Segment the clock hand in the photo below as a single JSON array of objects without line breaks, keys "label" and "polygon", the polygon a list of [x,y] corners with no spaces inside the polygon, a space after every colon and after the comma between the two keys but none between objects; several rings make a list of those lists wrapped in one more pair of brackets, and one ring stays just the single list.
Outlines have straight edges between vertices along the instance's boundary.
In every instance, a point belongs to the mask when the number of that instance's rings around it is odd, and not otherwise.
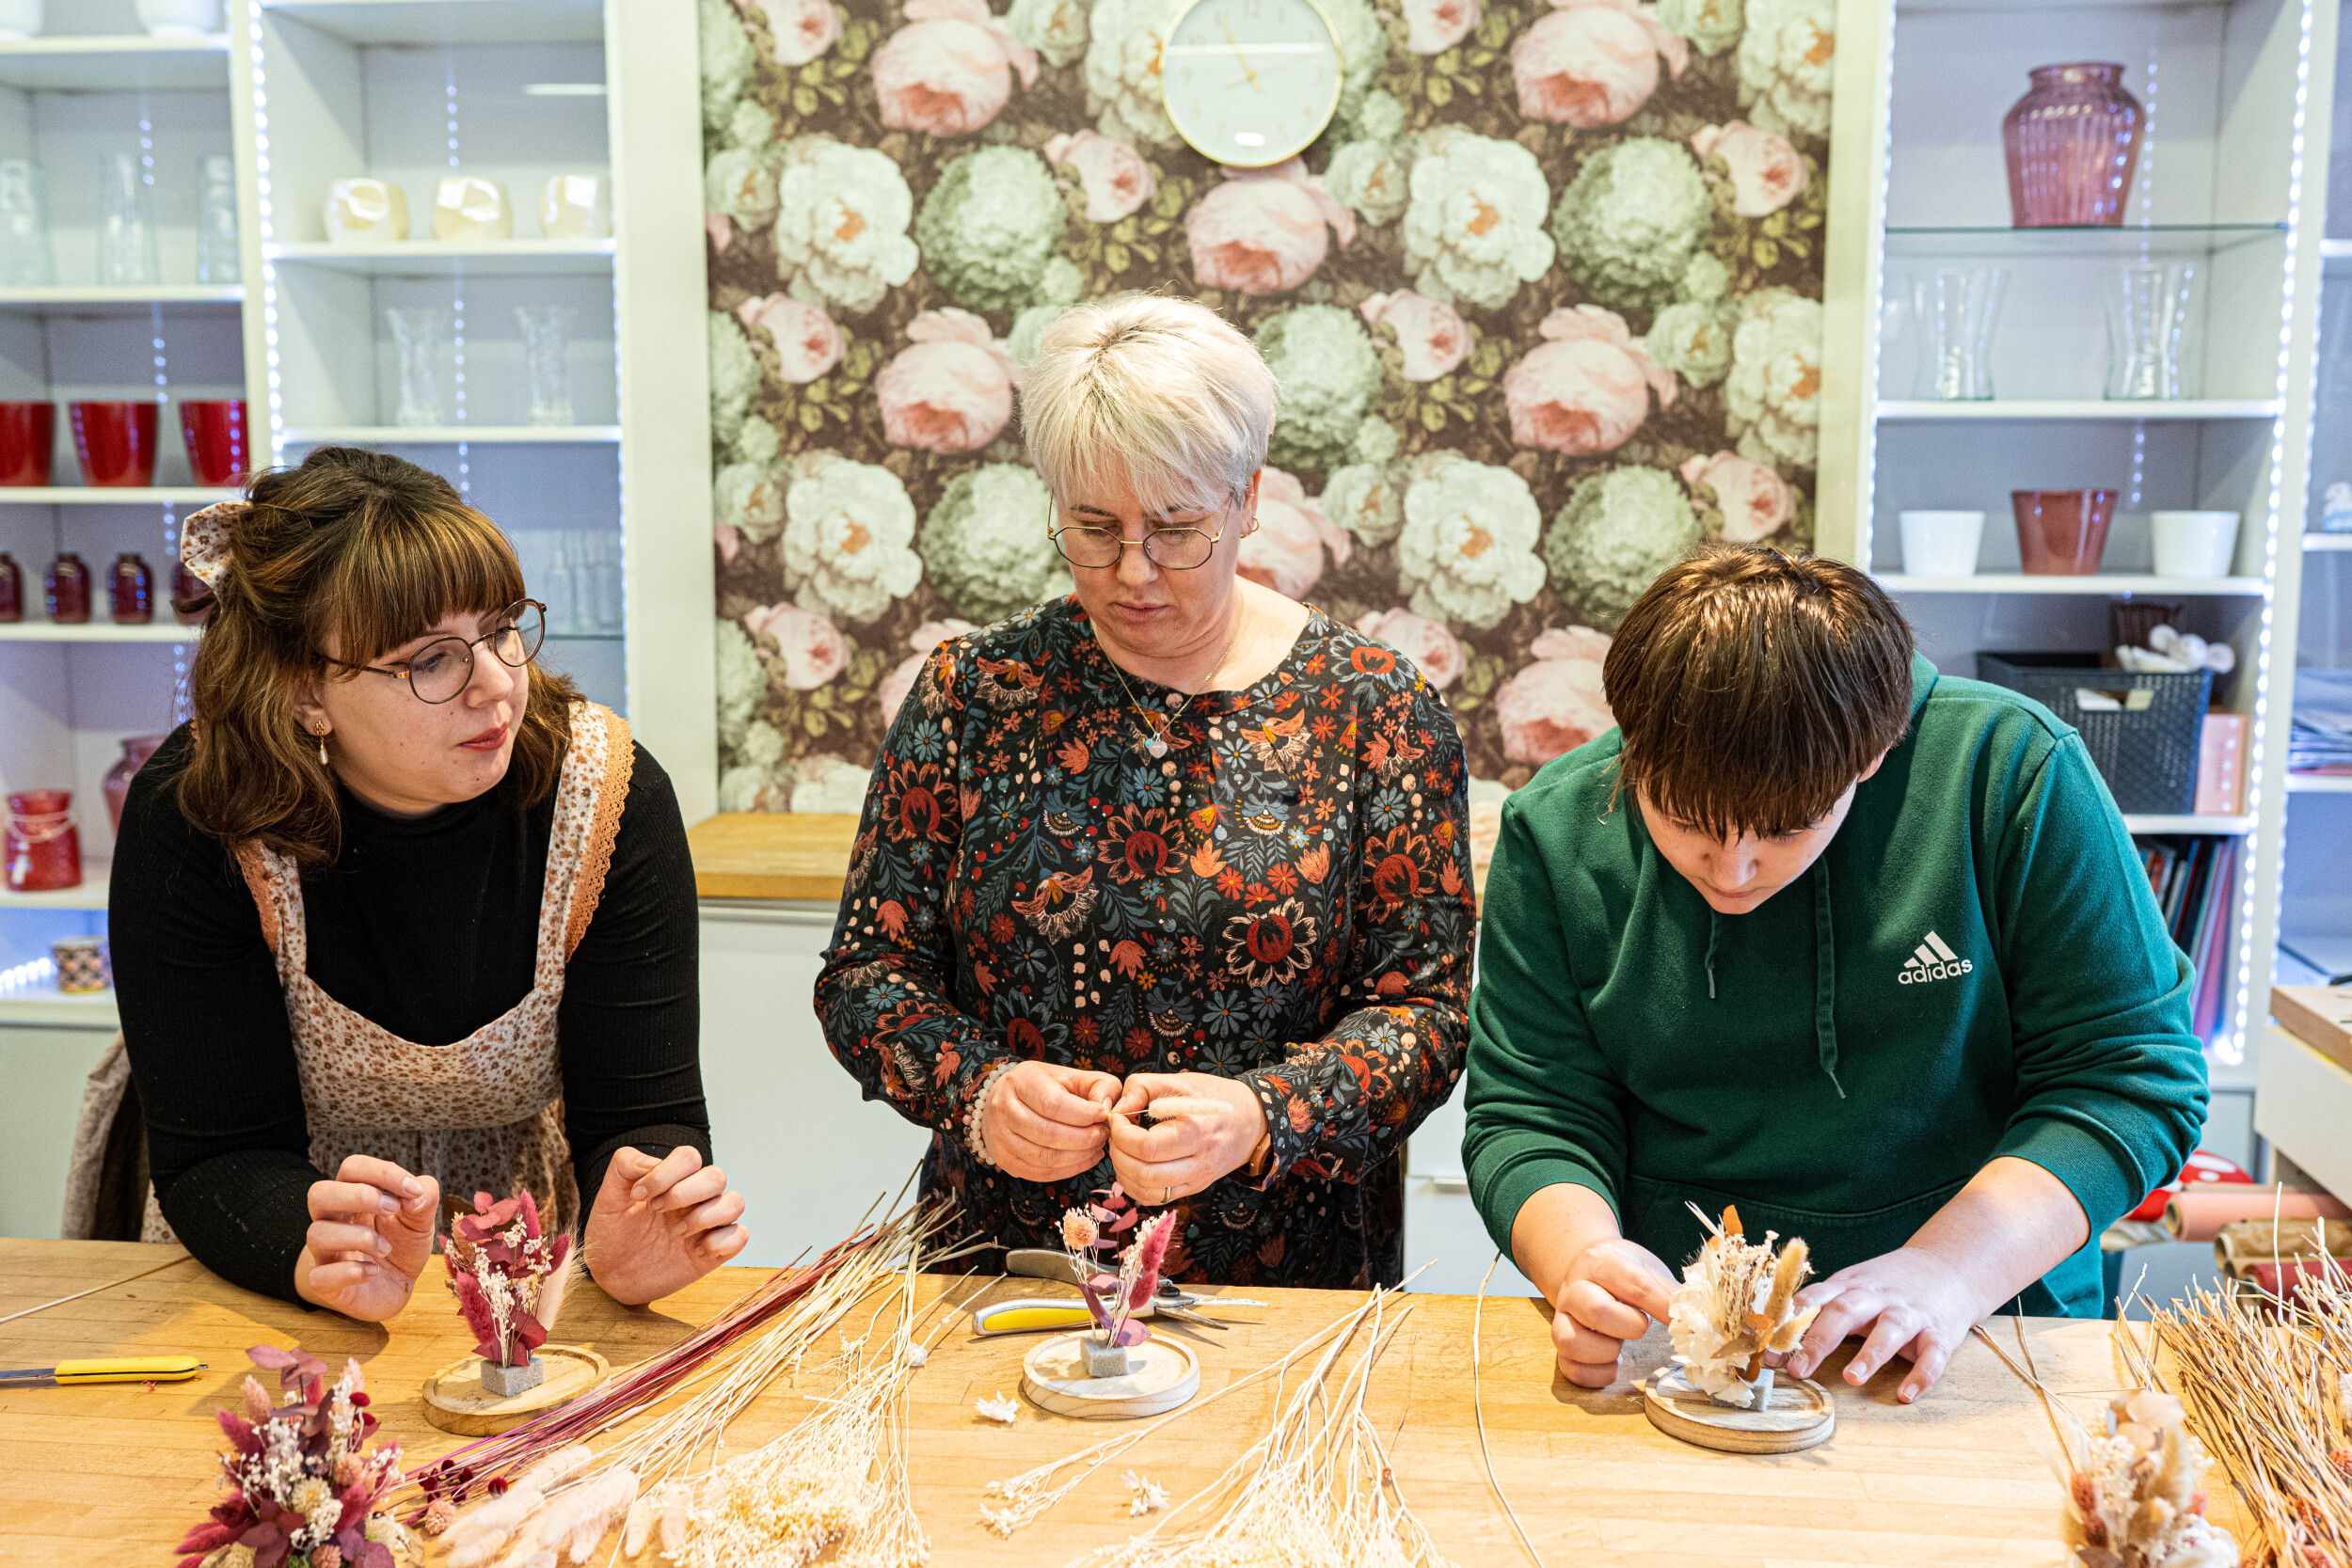
[{"label": "clock hand", "polygon": [[1262,92],[1263,88],[1254,71],[1249,65],[1228,21],[1220,16],[1219,21],[1229,43],[1245,72],[1245,76],[1254,89]]}]

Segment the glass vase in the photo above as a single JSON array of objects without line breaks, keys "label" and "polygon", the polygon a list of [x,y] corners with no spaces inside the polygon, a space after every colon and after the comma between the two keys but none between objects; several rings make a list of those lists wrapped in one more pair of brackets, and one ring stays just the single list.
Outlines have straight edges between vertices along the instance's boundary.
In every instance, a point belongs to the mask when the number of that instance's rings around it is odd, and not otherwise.
[{"label": "glass vase", "polygon": [[50,892],[77,887],[82,881],[79,837],[70,814],[71,794],[66,790],[36,789],[8,794],[5,841],[0,849],[4,853],[8,890],[17,893]]},{"label": "glass vase", "polygon": [[53,286],[56,281],[54,247],[50,228],[47,182],[42,166],[22,159],[0,160],[0,287]]},{"label": "glass vase", "polygon": [[2111,400],[2163,400],[2182,397],[2181,365],[2194,268],[2186,261],[2128,266],[2109,275],[2106,288],[2108,355],[2105,396]]},{"label": "glass vase", "polygon": [[112,287],[150,287],[161,282],[152,192],[142,159],[135,154],[119,153],[105,157],[101,171],[102,213],[99,232],[98,283]]},{"label": "glass vase", "polygon": [[0,624],[14,624],[23,621],[24,587],[22,569],[8,552],[0,550]]},{"label": "glass vase", "polygon": [[147,562],[135,552],[120,553],[109,573],[109,594],[111,619],[118,625],[150,625],[153,618],[152,573]]},{"label": "glass vase", "polygon": [[2112,62],[2075,62],[2031,69],[2029,90],[2010,109],[2002,124],[2014,227],[2119,226],[2134,171],[2143,122],[2142,105],[2122,86],[2122,66]]},{"label": "glass vase", "polygon": [[1990,340],[1997,320],[2008,279],[2007,271],[1997,268],[1939,268],[1914,278],[1914,310],[1920,337],[1916,397],[1943,401],[1987,400],[1994,396],[1989,367]]},{"label": "glass vase", "polygon": [[132,779],[168,737],[163,734],[125,737],[120,743],[122,754],[109,768],[101,783],[113,830],[119,836],[123,809]]},{"label": "glass vase", "polygon": [[238,225],[237,189],[233,160],[222,154],[205,157],[200,171],[197,248],[197,280],[199,284],[223,285],[242,282]]},{"label": "glass vase", "polygon": [[556,305],[516,307],[516,313],[523,340],[529,393],[528,424],[543,427],[570,426],[575,420],[568,387],[567,349],[576,311],[570,307]]},{"label": "glass vase", "polygon": [[54,624],[73,625],[87,624],[91,611],[91,574],[76,552],[65,551],[54,559],[47,570],[45,580],[45,598],[48,617]]},{"label": "glass vase", "polygon": [[441,391],[440,360],[449,312],[438,307],[393,307],[384,311],[397,356],[398,401],[392,422],[401,427],[437,427],[447,423]]}]

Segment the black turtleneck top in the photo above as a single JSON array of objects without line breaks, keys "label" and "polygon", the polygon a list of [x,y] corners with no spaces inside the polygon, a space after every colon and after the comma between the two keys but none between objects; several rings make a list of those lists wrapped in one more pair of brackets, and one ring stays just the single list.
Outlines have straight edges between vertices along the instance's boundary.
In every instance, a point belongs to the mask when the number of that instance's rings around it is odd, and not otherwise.
[{"label": "black turtleneck top", "polygon": [[[167,1220],[199,1260],[235,1284],[289,1301],[308,1223],[307,1188],[329,1175],[314,1169],[284,996],[251,894],[230,849],[185,820],[173,784],[190,747],[183,725],[134,779],[112,864],[109,933],[119,1008],[148,1133],[152,1182]],[[305,879],[309,974],[332,998],[404,1038],[429,1046],[454,1043],[508,1011],[531,991],[554,799],[518,809],[494,792],[419,819],[391,818],[342,791],[342,847],[333,865]],[[680,814],[667,775],[640,746],[599,905],[569,963],[559,1015],[564,1126],[583,1206],[593,1203],[612,1154],[624,1144],[658,1157],[684,1145],[711,1156],[698,1059],[698,932],[694,879]]]}]

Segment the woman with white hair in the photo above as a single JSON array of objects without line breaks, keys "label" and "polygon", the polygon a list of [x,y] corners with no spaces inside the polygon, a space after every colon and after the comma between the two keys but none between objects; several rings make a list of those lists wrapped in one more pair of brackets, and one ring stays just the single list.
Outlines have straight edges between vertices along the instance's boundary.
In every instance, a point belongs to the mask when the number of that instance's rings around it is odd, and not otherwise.
[{"label": "woman with white hair", "polygon": [[1401,1276],[1399,1152],[1411,1131],[1449,1095],[1465,1056],[1472,911],[1464,764],[1451,716],[1406,658],[1237,573],[1278,400],[1275,378],[1246,338],[1209,309],[1166,296],[1127,295],[1072,308],[1045,331],[1022,392],[1026,448],[1054,499],[1051,517],[1001,519],[1003,529],[1047,528],[1072,569],[1076,594],[941,645],[925,666],[879,756],[817,1006],[832,1049],[866,1091],[933,1132],[922,1186],[957,1203],[961,1239],[990,1247],[1057,1246],[1059,1215],[1115,1179],[1138,1204],[1180,1212],[1169,1273],[1179,1279],[1355,1288]]}]

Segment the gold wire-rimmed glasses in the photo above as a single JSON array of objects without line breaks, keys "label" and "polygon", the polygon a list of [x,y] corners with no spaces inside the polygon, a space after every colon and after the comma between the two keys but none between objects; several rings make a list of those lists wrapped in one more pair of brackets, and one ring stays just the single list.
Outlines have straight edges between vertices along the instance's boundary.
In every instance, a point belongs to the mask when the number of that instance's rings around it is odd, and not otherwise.
[{"label": "gold wire-rimmed glasses", "polygon": [[405,681],[413,694],[424,703],[437,705],[455,699],[469,684],[474,666],[474,649],[481,646],[510,668],[523,668],[536,653],[545,639],[545,605],[524,598],[500,612],[494,628],[474,641],[450,636],[432,641],[407,659],[392,667],[352,663],[321,655],[329,664]]},{"label": "gold wire-rimmed glasses", "polygon": [[1130,544],[1139,546],[1152,564],[1166,570],[1194,570],[1206,564],[1226,531],[1222,528],[1213,534],[1192,526],[1148,529],[1141,541],[1127,541],[1119,530],[1066,522],[1056,528],[1049,519],[1049,535],[1058,552],[1073,566],[1098,569],[1118,566]]}]

